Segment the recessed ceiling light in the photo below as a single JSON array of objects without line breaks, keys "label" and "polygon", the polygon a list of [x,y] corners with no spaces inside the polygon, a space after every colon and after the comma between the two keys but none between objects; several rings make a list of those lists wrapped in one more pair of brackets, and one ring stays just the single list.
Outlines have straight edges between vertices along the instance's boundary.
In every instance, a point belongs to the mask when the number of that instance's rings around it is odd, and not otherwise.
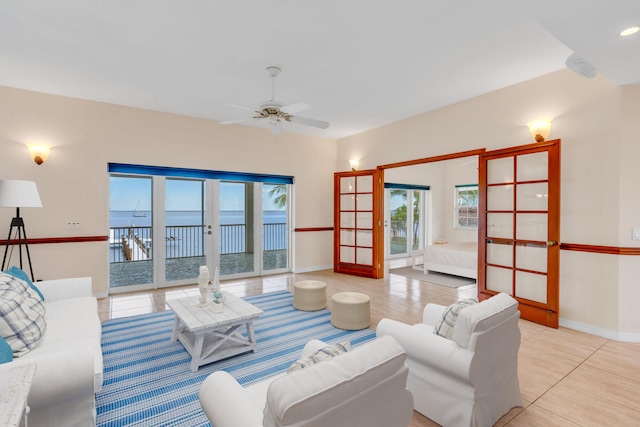
[{"label": "recessed ceiling light", "polygon": [[639,30],[640,32],[640,27],[636,26],[635,27],[631,27],[624,30],[620,33],[620,36],[629,36],[638,32]]}]

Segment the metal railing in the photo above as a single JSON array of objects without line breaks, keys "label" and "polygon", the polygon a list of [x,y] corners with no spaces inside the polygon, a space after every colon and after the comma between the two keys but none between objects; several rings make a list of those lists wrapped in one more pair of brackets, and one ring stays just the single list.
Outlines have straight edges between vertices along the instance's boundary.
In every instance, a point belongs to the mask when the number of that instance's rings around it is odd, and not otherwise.
[{"label": "metal railing", "polygon": [[[149,260],[153,258],[152,247],[152,227],[132,227],[111,227],[110,232],[110,262],[114,263],[134,261]],[[166,238],[166,258],[171,259],[204,256],[206,245],[206,226],[195,225],[197,226],[167,226],[165,234]],[[220,255],[246,253],[246,224],[233,224],[231,225],[220,225]],[[287,249],[287,232],[286,223],[271,223],[263,225],[263,251],[270,251],[283,250]]]}]

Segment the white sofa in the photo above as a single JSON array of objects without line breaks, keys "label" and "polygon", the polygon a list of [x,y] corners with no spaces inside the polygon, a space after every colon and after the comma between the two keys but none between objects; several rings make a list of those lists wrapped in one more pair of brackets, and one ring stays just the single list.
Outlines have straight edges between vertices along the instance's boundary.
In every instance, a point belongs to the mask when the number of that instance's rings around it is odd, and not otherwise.
[{"label": "white sofa", "polygon": [[46,329],[34,349],[11,362],[0,364],[0,371],[9,370],[20,364],[35,363],[37,366],[28,401],[31,411],[28,417],[29,427],[48,426],[96,426],[95,393],[102,389],[103,373],[103,363],[100,343],[101,335],[101,327],[96,298],[92,296],[92,285],[91,278],[87,277],[36,282],[35,284],[44,296]]},{"label": "white sofa", "polygon": [[[336,426],[405,427],[410,423],[413,412],[413,400],[410,392],[406,389],[407,373],[404,351],[392,337],[384,337],[362,345],[326,361],[243,388],[231,375],[223,371],[214,372],[201,385],[199,400],[204,411],[214,427],[301,426],[313,427]],[[302,356],[310,355],[327,344],[312,339],[303,349]]]},{"label": "white sofa", "polygon": [[427,304],[424,309],[422,323],[411,325],[388,319],[381,319],[375,331],[378,337],[393,336],[406,351],[409,370],[407,386],[414,396],[414,409],[444,427],[490,427],[513,407],[522,406],[517,369],[517,360],[521,336],[518,324],[519,314],[517,301],[508,295],[501,293],[479,303],[467,307],[461,310],[454,324],[451,339],[434,334],[434,326],[441,319],[447,307],[435,304]]}]

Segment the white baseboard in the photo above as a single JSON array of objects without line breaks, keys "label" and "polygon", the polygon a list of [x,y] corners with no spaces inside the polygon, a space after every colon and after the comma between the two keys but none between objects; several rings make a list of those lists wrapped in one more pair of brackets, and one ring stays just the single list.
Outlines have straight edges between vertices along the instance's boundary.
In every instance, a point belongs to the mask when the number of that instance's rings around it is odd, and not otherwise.
[{"label": "white baseboard", "polygon": [[302,268],[296,268],[292,269],[292,272],[297,274],[302,273],[312,272],[330,269],[334,269],[332,263],[331,265],[319,266],[308,267]]},{"label": "white baseboard", "polygon": [[560,318],[559,323],[560,326],[597,336],[617,341],[626,342],[640,342],[640,333],[630,333],[622,332],[601,328],[586,324]]}]

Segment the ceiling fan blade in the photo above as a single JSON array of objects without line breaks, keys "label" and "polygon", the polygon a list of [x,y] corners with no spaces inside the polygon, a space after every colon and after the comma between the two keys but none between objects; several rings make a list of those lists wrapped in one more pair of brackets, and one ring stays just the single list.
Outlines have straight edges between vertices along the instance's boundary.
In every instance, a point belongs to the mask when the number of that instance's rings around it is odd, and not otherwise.
[{"label": "ceiling fan blade", "polygon": [[279,120],[275,121],[277,122],[272,122],[272,134],[275,135],[279,135],[285,132],[284,131],[284,130],[282,122]]},{"label": "ceiling fan blade", "polygon": [[288,114],[294,114],[311,108],[311,105],[303,101],[298,101],[284,106],[280,108],[280,110]]},{"label": "ceiling fan blade", "polygon": [[329,123],[324,121],[320,121],[318,120],[295,116],[291,116],[289,121],[293,122],[306,125],[315,127],[323,129],[325,129],[329,127]]},{"label": "ceiling fan blade", "polygon": [[218,123],[224,125],[230,124],[233,124],[247,121],[252,119],[252,117],[248,118],[234,120],[232,120],[220,122]]},{"label": "ceiling fan blade", "polygon": [[222,102],[222,104],[230,106],[247,110],[252,111],[252,112],[255,111],[255,108],[250,107],[243,105],[232,103],[226,102]]}]

